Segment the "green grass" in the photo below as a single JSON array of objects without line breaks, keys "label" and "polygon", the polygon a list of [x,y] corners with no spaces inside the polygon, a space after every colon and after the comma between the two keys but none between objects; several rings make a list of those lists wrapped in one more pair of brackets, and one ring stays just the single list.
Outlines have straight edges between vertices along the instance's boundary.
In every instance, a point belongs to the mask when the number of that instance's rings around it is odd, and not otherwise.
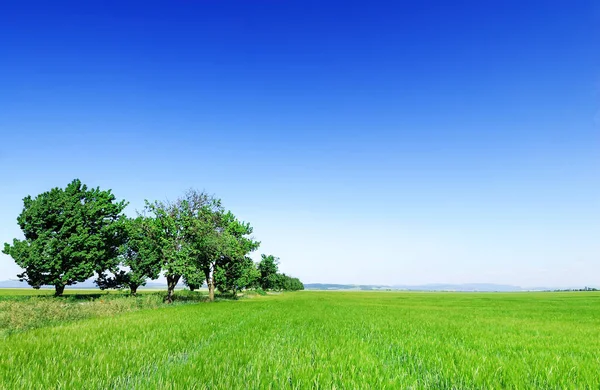
[{"label": "green grass", "polygon": [[[52,296],[55,291],[54,289],[46,288],[36,290],[31,288],[0,288],[0,299],[7,299],[22,296]],[[64,294],[66,295],[89,294],[107,294],[107,291],[102,291],[98,289],[65,289]]]},{"label": "green grass", "polygon": [[[57,324],[63,325],[68,322],[95,317],[115,316],[127,312],[145,309],[155,309],[168,305],[164,302],[165,292],[150,291],[146,290],[133,297],[120,291],[104,292],[97,290],[71,290],[62,297],[55,298],[44,290],[32,290],[15,289],[11,290],[0,290],[0,337],[16,332]],[[184,290],[180,290],[175,292],[174,305],[199,302],[206,300],[206,294]],[[26,295],[27,290],[31,295]]]},{"label": "green grass", "polygon": [[297,292],[233,301],[184,305],[132,312],[110,317],[99,317],[16,333],[0,339],[0,388],[13,389],[69,388],[88,389],[302,389],[306,388],[339,389],[398,389],[402,388],[455,389],[535,388],[552,389],[599,389],[600,382],[600,293],[399,293],[373,292]]},{"label": "green grass", "polygon": [[[11,299],[22,296],[53,296],[55,291],[54,289],[44,288],[36,290],[31,288],[0,288],[0,299]],[[111,290],[89,289],[69,288],[67,287],[64,292],[64,296],[82,295],[80,296],[88,295],[113,295],[117,294],[120,295],[127,294],[127,291]],[[143,294],[155,292],[165,291],[165,289],[150,289],[140,288],[137,294]]]}]

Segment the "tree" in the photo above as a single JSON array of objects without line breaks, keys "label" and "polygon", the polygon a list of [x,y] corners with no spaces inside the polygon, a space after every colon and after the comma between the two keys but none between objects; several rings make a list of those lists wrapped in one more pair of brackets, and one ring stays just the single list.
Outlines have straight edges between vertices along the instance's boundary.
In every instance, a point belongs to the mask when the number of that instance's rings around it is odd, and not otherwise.
[{"label": "tree", "polygon": [[231,261],[218,267],[215,276],[215,285],[221,292],[232,291],[234,298],[239,291],[252,287],[257,282],[260,275],[252,259],[246,256],[242,261]]},{"label": "tree", "polygon": [[126,233],[124,242],[119,249],[119,256],[120,262],[112,267],[109,271],[113,275],[103,272],[99,273],[96,283],[101,289],[114,288],[129,288],[132,295],[136,295],[138,287],[142,286],[146,284],[147,279],[156,279],[159,275],[162,267],[160,261],[157,250],[150,238],[149,228],[152,222],[147,218],[139,216],[135,218],[126,219],[124,224]]},{"label": "tree", "polygon": [[[204,210],[197,215],[196,226],[193,230],[192,239],[196,261],[199,269],[203,269],[209,290],[209,301],[214,300],[214,293],[218,268],[222,269],[220,277],[223,286],[224,275],[242,272],[243,267],[233,264],[245,262],[246,255],[257,248],[261,244],[250,237],[253,230],[250,224],[238,220],[230,211],[224,213],[221,208],[214,210]],[[231,281],[229,283],[236,283]]]},{"label": "tree", "polygon": [[62,295],[65,287],[85,280],[93,276],[95,272],[102,272],[113,265],[118,255],[118,250],[124,239],[123,218],[122,210],[128,205],[125,201],[118,202],[110,190],[104,191],[97,188],[89,189],[77,179],[67,185],[65,189],[54,188],[35,197],[28,196],[23,199],[24,207],[17,220],[25,236],[24,240],[14,239],[12,245],[5,243],[3,253],[11,256],[24,272],[18,275],[21,281],[26,281],[36,289],[43,285],[54,285],[56,296]]},{"label": "tree", "polygon": [[261,260],[258,265],[258,270],[260,273],[259,283],[262,289],[267,290],[292,291],[303,290],[304,286],[301,281],[297,278],[292,277],[283,273],[279,273],[278,270],[279,258],[269,255],[261,254]]},{"label": "tree", "polygon": [[197,276],[201,269],[193,257],[198,244],[195,240],[211,232],[210,225],[199,223],[207,220],[221,209],[220,201],[205,193],[194,190],[188,190],[185,195],[174,202],[161,202],[157,201],[153,203],[146,201],[146,213],[151,216],[149,227],[149,237],[154,246],[167,282],[168,291],[167,300],[171,304],[175,287],[181,278],[192,282],[192,286],[196,286]]},{"label": "tree", "polygon": [[261,288],[265,290],[276,289],[278,282],[278,268],[279,258],[269,255],[261,254],[261,260],[258,265],[258,269],[260,273],[260,277],[259,281]]},{"label": "tree", "polygon": [[304,286],[301,281],[297,278],[292,277],[283,273],[277,274],[277,278],[274,289],[282,291],[291,291],[304,290]]},{"label": "tree", "polygon": [[201,270],[196,269],[192,272],[188,272],[188,274],[184,275],[183,274],[183,278],[184,284],[191,290],[189,291],[194,291],[198,289],[202,286],[205,279],[204,274]]},{"label": "tree", "polygon": [[189,247],[185,241],[184,225],[182,213],[175,204],[157,201],[153,203],[146,202],[146,211],[151,215],[149,227],[149,237],[159,257],[161,268],[164,272],[167,282],[167,294],[166,301],[172,303],[174,289],[182,275],[186,273],[189,261]]}]

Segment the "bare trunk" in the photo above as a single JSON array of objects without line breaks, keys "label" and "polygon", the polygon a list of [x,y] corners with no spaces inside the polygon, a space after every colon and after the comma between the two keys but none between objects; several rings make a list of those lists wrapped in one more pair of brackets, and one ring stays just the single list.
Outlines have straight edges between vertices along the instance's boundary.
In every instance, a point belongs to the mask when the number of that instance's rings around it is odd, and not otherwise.
[{"label": "bare trunk", "polygon": [[214,301],[214,293],[215,289],[214,278],[214,273],[212,265],[210,268],[205,268],[204,272],[206,277],[207,284],[209,291],[209,301]]},{"label": "bare trunk", "polygon": [[56,284],[55,287],[55,296],[57,296],[57,297],[62,295],[64,291],[65,287],[65,285],[61,284]]},{"label": "bare trunk", "polygon": [[209,293],[209,301],[214,301],[214,291],[215,289],[214,282],[211,277],[211,281],[208,283]]},{"label": "bare trunk", "polygon": [[180,275],[170,275],[172,276],[167,276],[168,294],[166,300],[169,304],[173,302],[173,294],[175,287],[180,279]]},{"label": "bare trunk", "polygon": [[132,296],[136,296],[137,294],[137,290],[138,286],[136,285],[130,285],[130,293]]}]

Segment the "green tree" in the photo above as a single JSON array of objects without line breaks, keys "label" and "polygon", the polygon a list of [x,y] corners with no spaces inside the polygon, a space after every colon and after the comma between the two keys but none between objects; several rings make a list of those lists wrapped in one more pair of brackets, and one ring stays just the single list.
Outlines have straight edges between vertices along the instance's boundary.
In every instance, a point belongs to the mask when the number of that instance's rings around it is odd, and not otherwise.
[{"label": "green tree", "polygon": [[[222,269],[222,288],[231,291],[235,297],[238,291],[246,288],[253,283],[257,272],[254,272],[255,266],[251,259],[246,256],[260,246],[260,242],[254,240],[251,236],[253,229],[249,223],[240,221],[229,211],[223,215],[221,221],[223,229],[220,237],[223,243],[221,247],[221,252],[216,262],[216,269]],[[216,279],[212,282],[217,287]]]},{"label": "green tree", "polygon": [[[167,301],[172,302],[173,293],[176,285],[182,277],[193,285],[197,286],[198,273],[203,269],[198,267],[195,257],[197,254],[198,240],[210,235],[212,226],[209,222],[213,215],[221,210],[220,201],[205,193],[194,190],[188,190],[182,197],[173,202],[163,202],[157,201],[153,203],[146,201],[145,213],[150,216],[149,235],[160,261],[163,272],[167,280],[168,293]],[[203,240],[208,243],[212,240]]]},{"label": "green tree", "polygon": [[189,257],[189,245],[185,242],[184,221],[184,217],[177,205],[169,202],[163,202],[157,201],[153,203],[146,202],[146,212],[152,217],[149,217],[149,237],[160,260],[161,268],[167,280],[167,302],[172,303],[174,290],[182,275],[186,274],[190,266]]},{"label": "green tree", "polygon": [[261,260],[258,264],[258,269],[260,273],[260,277],[259,282],[262,289],[266,290],[277,289],[278,285],[278,268],[279,258],[269,255],[261,254]]},{"label": "green tree", "polygon": [[35,197],[28,196],[23,199],[24,207],[17,220],[25,236],[23,240],[14,239],[12,245],[6,243],[2,252],[11,256],[24,271],[18,277],[35,288],[45,285],[53,285],[57,296],[62,295],[65,287],[85,280],[93,276],[95,272],[102,272],[113,265],[124,238],[123,219],[122,211],[128,204],[124,201],[118,202],[110,190],[103,191],[98,188],[89,188],[76,178],[65,189],[54,188]]},{"label": "green tree", "polygon": [[130,218],[125,220],[125,229],[126,235],[125,240],[119,249],[119,256],[120,262],[105,272],[99,273],[96,283],[101,289],[114,288],[129,288],[132,295],[136,295],[138,287],[146,285],[147,279],[155,279],[159,276],[162,267],[156,247],[151,240],[149,231],[152,221],[139,215],[137,218]]},{"label": "green tree", "polygon": [[203,270],[209,291],[209,301],[214,300],[214,292],[216,285],[216,274],[219,268],[224,271],[236,269],[231,263],[243,263],[247,254],[256,249],[261,244],[250,237],[253,230],[249,223],[241,222],[230,212],[224,212],[219,203],[219,208],[205,209],[196,214],[190,239],[194,246],[194,255],[198,269]]},{"label": "green tree", "polygon": [[188,208],[186,228],[186,238],[191,248],[190,253],[192,265],[188,270],[186,278],[193,287],[200,286],[205,279],[209,290],[209,300],[214,301],[214,272],[216,268],[216,263],[226,250],[226,240],[223,239],[222,234],[221,223],[224,210],[219,199],[209,197],[203,192],[199,192],[195,190],[189,190],[186,194],[186,199],[188,199]]},{"label": "green tree", "polygon": [[205,280],[204,273],[196,268],[194,271],[190,271],[185,275],[183,275],[183,279],[184,283],[190,290],[190,291],[194,291],[200,288],[203,284]]},{"label": "green tree", "polygon": [[292,277],[285,274],[286,273],[277,274],[276,282],[273,289],[283,291],[292,291],[303,290],[304,286],[301,281],[297,278]]},{"label": "green tree", "polygon": [[234,298],[239,291],[255,286],[260,276],[259,272],[251,258],[245,257],[240,261],[231,261],[217,267],[215,278],[215,284],[219,291],[223,292],[232,291]]},{"label": "green tree", "polygon": [[235,296],[239,290],[246,288],[255,283],[258,276],[258,272],[254,263],[247,255],[260,247],[260,242],[254,240],[251,236],[253,229],[249,223],[239,221],[231,212],[227,212],[223,217],[224,234],[227,244],[223,253],[218,263],[218,267],[226,271],[225,285],[228,291],[232,291]]}]

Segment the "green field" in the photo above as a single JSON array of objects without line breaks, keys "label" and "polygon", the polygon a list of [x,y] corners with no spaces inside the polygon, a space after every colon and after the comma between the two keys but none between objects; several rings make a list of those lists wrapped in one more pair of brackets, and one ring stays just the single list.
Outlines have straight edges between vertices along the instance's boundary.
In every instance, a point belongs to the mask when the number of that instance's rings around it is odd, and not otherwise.
[{"label": "green field", "polygon": [[176,389],[278,389],[331,388],[342,389],[386,388],[477,389],[506,388],[583,389],[600,387],[600,297],[598,293],[407,293],[385,292],[314,292],[306,291],[211,303],[199,303],[159,308],[69,322],[5,335],[0,340],[0,381],[3,389]]}]

